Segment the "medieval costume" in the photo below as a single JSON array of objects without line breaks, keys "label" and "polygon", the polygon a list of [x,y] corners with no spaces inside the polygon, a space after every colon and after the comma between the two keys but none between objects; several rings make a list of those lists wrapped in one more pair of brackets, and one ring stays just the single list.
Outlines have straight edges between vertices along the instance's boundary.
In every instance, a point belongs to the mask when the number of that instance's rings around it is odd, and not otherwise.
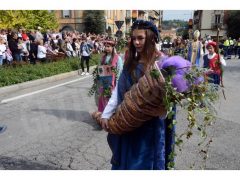
[{"label": "medieval costume", "polygon": [[[172,119],[166,119],[166,110],[163,104],[163,99],[165,91],[164,86],[165,80],[163,76],[161,75],[156,79],[150,75],[150,70],[141,77],[142,66],[140,63],[135,74],[139,77],[136,84],[125,68],[118,82],[117,87],[113,92],[112,96],[102,115],[102,118],[109,118],[108,125],[109,127],[108,142],[113,154],[111,162],[113,164],[112,169],[167,169],[168,162],[173,161],[173,159],[169,158],[170,153],[174,151],[174,137],[175,127],[169,129],[169,125],[172,123]],[[174,56],[167,59],[156,61],[154,69],[166,68],[173,66],[177,68],[176,73],[172,81],[174,87],[180,92],[186,92],[188,89],[188,84],[183,75],[188,71],[192,64],[178,56]],[[163,75],[166,75],[165,73],[161,71]]]},{"label": "medieval costume", "polygon": [[[102,115],[100,118],[108,119],[109,132],[107,139],[113,155],[111,161],[112,165],[112,169],[118,170],[143,169],[148,170],[153,169],[158,170],[168,169],[168,163],[175,161],[169,156],[174,150],[175,127],[169,129],[169,125],[172,124],[174,117],[171,119],[166,118],[166,110],[163,104],[163,98],[165,94],[164,85],[164,79],[161,75],[156,79],[151,76],[151,68],[144,72],[144,65],[139,62],[134,70],[134,77],[129,71],[129,67],[125,65],[118,81],[117,86],[113,92],[111,98]],[[180,93],[181,92],[186,90],[185,86],[183,69],[192,65],[188,61],[184,60],[184,63],[179,56],[175,56],[164,60],[166,66],[173,66],[180,69],[181,73],[173,81]],[[157,28],[151,23],[147,21],[139,20],[134,22],[131,30],[140,29],[145,29],[153,31],[156,36],[155,42],[159,42],[159,38]],[[165,66],[160,59],[156,66],[159,68]]]},{"label": "medieval costume", "polygon": [[201,66],[201,60],[203,53],[203,46],[201,42],[202,41],[199,41],[200,32],[197,29],[194,33],[194,40],[189,42],[188,47],[188,52],[187,59],[194,65],[195,65],[199,67]]},{"label": "medieval costume", "polygon": [[174,44],[174,54],[175,56],[179,56],[184,57],[185,56],[184,52],[185,54],[185,46],[182,42],[182,39],[178,37],[175,41]]},{"label": "medieval costume", "polygon": [[[97,95],[97,100],[98,110],[99,112],[103,112],[104,109],[107,104],[110,97],[111,97],[111,93],[113,89],[114,89],[116,85],[116,81],[119,77],[122,70],[123,62],[121,58],[118,54],[114,52],[115,49],[113,47],[113,52],[111,54],[107,54],[107,53],[104,55],[103,56],[97,68],[98,68],[98,79],[97,86],[98,90]],[[104,43],[105,45],[108,44],[114,47],[115,44],[114,41],[105,41]]]},{"label": "medieval costume", "polygon": [[[213,53],[209,53],[203,56],[204,64],[203,62],[203,67],[211,70],[209,74],[208,72],[209,81],[210,83],[214,83],[215,84],[220,85],[220,83],[222,79],[222,65],[225,66],[226,66],[226,64],[225,60],[221,57],[219,57],[220,55],[216,53],[215,54],[215,50]],[[213,46],[211,47],[216,48],[216,43],[212,41],[213,42],[208,43],[206,47]]]},{"label": "medieval costume", "polygon": [[[158,111],[151,110],[152,114],[154,117],[150,117],[150,120],[139,124],[131,122],[139,127],[133,130],[132,128],[126,130],[131,131],[125,134],[113,134],[109,133],[107,138],[108,142],[113,154],[111,161],[112,165],[112,169],[153,169],[167,169],[167,165],[169,161],[168,155],[172,152],[173,148],[174,140],[174,133],[175,129],[169,129],[168,126],[172,123],[171,119],[165,119],[164,115],[166,112],[162,105],[157,114],[153,113]],[[126,92],[132,87],[134,83],[138,82],[142,72],[142,66],[140,63],[135,71],[137,76],[136,82],[132,79],[130,75],[125,68],[122,73],[118,82],[117,93],[117,105],[120,105],[126,95]],[[140,111],[136,111],[138,115],[137,119],[140,116],[144,118],[145,116],[141,113],[139,108]],[[130,98],[128,102],[133,102],[137,99]],[[135,118],[129,114],[131,117],[130,119],[134,120]],[[123,118],[127,116],[127,114],[123,114]],[[162,118],[158,117],[158,115],[164,116]],[[128,112],[133,112],[131,108]],[[115,123],[116,122],[121,119],[116,119]],[[118,127],[113,125],[113,127],[118,128]],[[150,97],[156,97],[155,95]],[[111,122],[114,124],[114,121]]]}]

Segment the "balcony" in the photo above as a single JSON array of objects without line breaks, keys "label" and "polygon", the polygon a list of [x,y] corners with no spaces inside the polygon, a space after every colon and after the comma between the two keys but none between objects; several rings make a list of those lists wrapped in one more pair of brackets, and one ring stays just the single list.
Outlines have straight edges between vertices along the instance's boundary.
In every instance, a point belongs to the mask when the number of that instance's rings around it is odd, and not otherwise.
[{"label": "balcony", "polygon": [[199,23],[199,19],[194,19],[194,23],[193,24],[195,25]]},{"label": "balcony", "polygon": [[212,23],[211,25],[211,29],[216,30],[219,28],[221,29],[223,27],[223,23]]}]

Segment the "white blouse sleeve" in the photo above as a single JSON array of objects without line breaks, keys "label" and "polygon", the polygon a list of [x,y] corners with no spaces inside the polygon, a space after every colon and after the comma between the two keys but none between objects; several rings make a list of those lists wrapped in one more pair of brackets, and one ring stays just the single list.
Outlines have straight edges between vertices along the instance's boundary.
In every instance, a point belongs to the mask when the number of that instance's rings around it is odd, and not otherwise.
[{"label": "white blouse sleeve", "polygon": [[220,60],[221,64],[224,66],[226,66],[227,65],[225,60],[221,55]]},{"label": "white blouse sleeve", "polygon": [[108,119],[112,116],[116,109],[117,108],[118,100],[117,96],[118,92],[117,87],[118,87],[118,83],[117,83],[115,88],[112,92],[111,98],[109,99],[108,103],[103,112],[101,116],[101,118]]}]

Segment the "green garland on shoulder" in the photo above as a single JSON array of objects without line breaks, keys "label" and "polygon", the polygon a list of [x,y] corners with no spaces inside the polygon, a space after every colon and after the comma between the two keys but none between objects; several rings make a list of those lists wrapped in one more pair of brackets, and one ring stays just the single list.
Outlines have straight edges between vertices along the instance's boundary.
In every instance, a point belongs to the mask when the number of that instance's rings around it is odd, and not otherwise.
[{"label": "green garland on shoulder", "polygon": [[[93,78],[93,84],[89,91],[88,92],[88,96],[90,97],[96,93],[98,94],[98,89],[99,85],[98,82],[99,78],[98,71],[98,65],[94,70],[92,74]],[[106,88],[103,91],[103,96],[107,98],[110,98],[112,93],[112,87],[110,86]],[[111,69],[113,73],[115,73],[116,76],[114,77],[117,79],[115,79],[117,82],[118,69],[116,67],[112,67]]]},{"label": "green garland on shoulder", "polygon": [[96,93],[97,91],[97,86],[98,88],[97,83],[99,78],[98,71],[98,66],[95,66],[97,67],[93,70],[92,74],[93,80],[93,84],[89,91],[88,92],[88,96],[90,97]]}]

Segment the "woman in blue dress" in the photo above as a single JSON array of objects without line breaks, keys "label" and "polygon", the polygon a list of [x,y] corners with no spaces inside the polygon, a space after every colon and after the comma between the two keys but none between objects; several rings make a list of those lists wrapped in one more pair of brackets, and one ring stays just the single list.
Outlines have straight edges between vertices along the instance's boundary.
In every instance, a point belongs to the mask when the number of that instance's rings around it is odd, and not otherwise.
[{"label": "woman in blue dress", "polygon": [[[175,129],[168,126],[172,123],[172,119],[167,119],[158,117],[154,117],[152,120],[145,122],[142,126],[131,132],[122,135],[108,134],[107,138],[112,154],[111,164],[113,170],[161,170],[168,169],[168,164],[174,160],[168,156],[174,151],[174,135]],[[103,128],[107,131],[107,124],[108,120],[114,112],[117,106],[123,101],[124,95],[144,74],[148,67],[154,64],[155,61],[160,58],[159,53],[156,48],[156,44],[159,40],[159,32],[155,25],[148,21],[141,20],[137,20],[133,23],[131,35],[131,41],[129,47],[128,56],[125,61],[124,66],[116,87],[113,92],[111,98],[102,115],[101,123]]]}]

